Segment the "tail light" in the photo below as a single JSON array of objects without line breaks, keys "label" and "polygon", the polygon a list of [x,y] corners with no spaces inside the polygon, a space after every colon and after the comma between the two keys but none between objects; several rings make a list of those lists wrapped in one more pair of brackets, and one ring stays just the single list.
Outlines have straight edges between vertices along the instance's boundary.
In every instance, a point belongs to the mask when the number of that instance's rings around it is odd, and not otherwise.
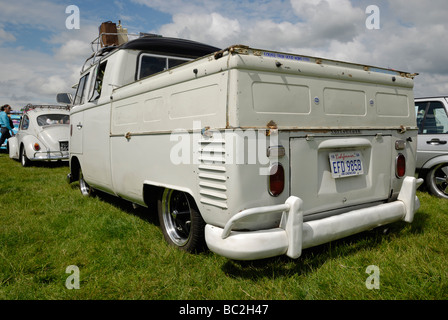
[{"label": "tail light", "polygon": [[39,151],[40,149],[40,145],[37,143],[35,143],[34,146],[35,151]]},{"label": "tail light", "polygon": [[399,178],[401,178],[405,176],[406,170],[406,160],[404,155],[400,153],[396,158],[396,176]]},{"label": "tail light", "polygon": [[285,177],[284,170],[283,166],[279,163],[274,163],[270,168],[270,173],[268,183],[268,190],[270,194],[270,195],[275,197],[279,195],[283,192],[284,188],[284,183]]}]

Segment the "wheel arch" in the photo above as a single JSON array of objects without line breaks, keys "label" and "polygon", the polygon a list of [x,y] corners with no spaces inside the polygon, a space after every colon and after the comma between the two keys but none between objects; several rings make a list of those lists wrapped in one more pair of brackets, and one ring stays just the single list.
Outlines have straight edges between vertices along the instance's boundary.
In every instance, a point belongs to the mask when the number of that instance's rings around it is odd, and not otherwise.
[{"label": "wheel arch", "polygon": [[435,166],[444,163],[448,163],[448,155],[441,155],[443,156],[438,156],[431,159],[426,162],[422,167],[422,169],[427,170],[431,169]]},{"label": "wheel arch", "polygon": [[80,161],[79,161],[78,157],[74,156],[72,156],[70,160],[70,167],[71,181],[78,181],[79,179],[79,170],[81,167]]},{"label": "wheel arch", "polygon": [[8,138],[7,143],[7,148],[10,158],[17,159],[19,158],[19,151],[18,140],[16,136]]},{"label": "wheel arch", "polygon": [[196,207],[198,207],[198,204],[194,196],[194,192],[189,188],[184,187],[175,185],[164,184],[158,183],[151,181],[144,181],[143,188],[143,198],[145,203],[148,207],[152,205],[157,206],[157,201],[162,195],[165,189],[170,189],[187,193],[195,202]]}]

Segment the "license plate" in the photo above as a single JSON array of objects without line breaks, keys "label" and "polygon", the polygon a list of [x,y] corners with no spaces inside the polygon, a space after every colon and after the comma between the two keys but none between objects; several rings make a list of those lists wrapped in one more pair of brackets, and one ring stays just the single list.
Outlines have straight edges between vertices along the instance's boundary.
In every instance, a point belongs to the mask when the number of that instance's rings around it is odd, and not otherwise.
[{"label": "license plate", "polygon": [[331,172],[333,178],[340,178],[361,175],[363,174],[363,163],[362,154],[357,151],[346,151],[344,152],[335,152],[329,154]]},{"label": "license plate", "polygon": [[69,151],[69,142],[65,141],[61,141],[63,142],[59,142],[60,146],[60,151]]}]

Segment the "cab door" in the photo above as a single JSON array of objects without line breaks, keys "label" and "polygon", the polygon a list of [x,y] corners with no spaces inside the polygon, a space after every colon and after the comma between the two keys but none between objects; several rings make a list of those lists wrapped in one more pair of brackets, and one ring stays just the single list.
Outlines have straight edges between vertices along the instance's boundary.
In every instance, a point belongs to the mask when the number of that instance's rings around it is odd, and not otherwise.
[{"label": "cab door", "polygon": [[82,130],[84,123],[84,111],[86,107],[85,105],[87,100],[88,90],[91,72],[89,72],[82,76],[78,84],[77,90],[74,101],[74,106],[71,111],[70,120],[70,154],[83,154],[83,130]]},{"label": "cab door", "polygon": [[435,157],[443,155],[448,155],[448,114],[446,108],[446,102],[443,98],[426,101],[422,101],[416,102],[417,120],[417,124],[419,128],[417,161],[417,167],[421,167],[428,161]]}]

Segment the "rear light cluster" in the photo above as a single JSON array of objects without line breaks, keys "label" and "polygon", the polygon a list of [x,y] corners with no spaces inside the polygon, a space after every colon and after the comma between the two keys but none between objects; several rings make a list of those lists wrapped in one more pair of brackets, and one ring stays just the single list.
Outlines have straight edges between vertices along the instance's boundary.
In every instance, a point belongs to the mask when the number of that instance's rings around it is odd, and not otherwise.
[{"label": "rear light cluster", "polygon": [[34,146],[33,145],[35,151],[39,151],[40,149],[40,145],[37,143],[35,143]]},{"label": "rear light cluster", "polygon": [[[268,181],[268,190],[270,195],[275,197],[280,195],[283,192],[285,183],[285,172],[283,167],[281,163],[274,163],[270,168],[270,173]],[[403,178],[406,173],[406,159],[403,154],[399,153],[396,158],[395,165],[395,172],[397,178]]]},{"label": "rear light cluster", "polygon": [[270,173],[268,183],[268,190],[270,194],[270,195],[275,197],[280,195],[283,191],[284,190],[285,178],[285,172],[283,166],[279,163],[274,163],[270,168]]},{"label": "rear light cluster", "polygon": [[404,155],[400,153],[399,153],[397,157],[396,158],[396,177],[398,178],[402,178],[405,176],[406,172],[406,159]]}]

